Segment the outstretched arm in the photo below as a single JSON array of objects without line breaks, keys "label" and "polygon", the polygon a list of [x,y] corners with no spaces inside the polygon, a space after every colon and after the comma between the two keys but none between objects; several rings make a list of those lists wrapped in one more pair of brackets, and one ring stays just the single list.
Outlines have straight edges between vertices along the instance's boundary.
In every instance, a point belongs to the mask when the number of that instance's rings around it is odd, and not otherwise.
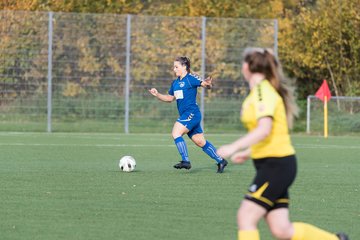
[{"label": "outstretched arm", "polygon": [[175,97],[171,95],[165,94],[167,95],[159,93],[157,89],[156,88],[152,88],[149,90],[150,94],[151,94],[160,100],[164,102],[171,102],[175,100]]},{"label": "outstretched arm", "polygon": [[[267,137],[271,133],[272,127],[272,117],[264,117],[260,119],[259,118],[257,127],[252,131],[230,144],[225,145],[218,148],[217,152],[221,157],[225,158],[232,157],[231,159],[235,162],[242,162],[243,158],[250,154],[250,149],[249,151],[250,146],[255,144],[261,141]],[[237,155],[236,152],[240,150],[244,153],[239,152]]]},{"label": "outstretched arm", "polygon": [[201,86],[205,88],[210,89],[212,88],[212,80],[213,80],[211,76],[208,77],[201,82]]},{"label": "outstretched arm", "polygon": [[240,164],[244,163],[245,161],[249,159],[251,154],[251,150],[250,148],[246,148],[246,149],[235,153],[231,156],[231,160],[233,163]]}]

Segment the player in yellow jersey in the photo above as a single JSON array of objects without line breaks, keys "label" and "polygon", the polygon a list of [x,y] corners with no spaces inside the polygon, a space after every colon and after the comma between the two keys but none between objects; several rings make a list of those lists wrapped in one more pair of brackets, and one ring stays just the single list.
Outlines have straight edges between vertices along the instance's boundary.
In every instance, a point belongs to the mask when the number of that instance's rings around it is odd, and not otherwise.
[{"label": "player in yellow jersey", "polygon": [[244,53],[244,59],[242,67],[242,72],[250,87],[250,93],[242,104],[241,119],[248,131],[246,135],[230,144],[220,147],[217,152],[222,158],[230,158],[235,163],[244,163],[250,156],[253,160],[256,171],[256,175],[238,211],[237,217],[238,229],[238,240],[259,240],[260,238],[257,226],[261,218],[265,219],[273,236],[277,239],[304,240],[349,240],[348,236],[343,233],[333,234],[306,223],[298,222],[292,223],[289,219],[289,195],[288,190],[295,178],[297,169],[295,151],[291,143],[288,129],[292,127],[293,117],[297,115],[297,109],[291,89],[287,85],[282,73],[281,66],[270,50],[257,48],[247,48]]}]

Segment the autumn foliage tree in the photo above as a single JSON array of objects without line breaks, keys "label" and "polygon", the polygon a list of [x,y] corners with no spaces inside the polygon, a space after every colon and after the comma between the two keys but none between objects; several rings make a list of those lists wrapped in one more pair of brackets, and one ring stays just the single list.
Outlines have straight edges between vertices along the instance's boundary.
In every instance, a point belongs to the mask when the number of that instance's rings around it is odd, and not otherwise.
[{"label": "autumn foliage tree", "polygon": [[284,61],[287,71],[294,77],[298,79],[298,88],[304,97],[308,94],[314,94],[314,90],[318,88],[323,79],[328,79],[331,83],[331,87],[336,95],[355,96],[360,94],[360,44],[359,40],[360,34],[360,19],[359,0],[349,0],[343,1],[333,0],[327,1],[323,0],[319,0],[316,6],[309,8],[301,8],[298,14],[289,19],[284,19],[280,35],[279,44],[280,53]]}]

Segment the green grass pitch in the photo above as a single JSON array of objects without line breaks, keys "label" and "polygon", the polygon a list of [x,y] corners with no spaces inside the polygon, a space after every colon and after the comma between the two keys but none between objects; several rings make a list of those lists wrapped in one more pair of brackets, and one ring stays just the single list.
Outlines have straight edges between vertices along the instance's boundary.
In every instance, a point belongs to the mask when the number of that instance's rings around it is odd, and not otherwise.
[{"label": "green grass pitch", "polygon": [[[223,174],[216,174],[215,162],[207,156],[191,142],[187,140],[193,168],[189,171],[172,169],[173,164],[180,160],[170,135],[152,134],[125,134],[25,133],[10,133],[2,132],[0,136],[0,239],[109,239],[132,240],[201,240],[236,239],[236,211],[243,196],[254,175],[253,164],[249,161],[243,165],[230,164]],[[297,151],[299,166],[297,179],[291,189],[291,220],[296,221],[304,221],[334,232],[344,231],[349,234],[351,239],[360,238],[360,137],[331,137],[327,139],[311,136],[297,135],[292,138]],[[119,158],[124,155],[133,155],[137,161],[136,172],[128,173],[120,172],[118,166]],[[209,135],[205,136],[216,146],[228,143],[239,136],[233,135]],[[261,222],[259,227],[262,240],[272,239],[265,223]]]}]

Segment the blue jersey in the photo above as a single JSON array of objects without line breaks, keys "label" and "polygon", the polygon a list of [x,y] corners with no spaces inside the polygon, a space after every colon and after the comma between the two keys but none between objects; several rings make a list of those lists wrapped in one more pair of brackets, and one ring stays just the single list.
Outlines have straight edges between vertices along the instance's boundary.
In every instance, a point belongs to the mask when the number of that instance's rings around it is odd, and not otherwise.
[{"label": "blue jersey", "polygon": [[189,73],[182,79],[178,78],[172,82],[171,86],[168,92],[168,94],[176,97],[178,111],[180,115],[187,111],[192,111],[196,110],[199,111],[199,108],[196,102],[197,90],[197,88],[201,86],[201,78],[190,73]]}]

